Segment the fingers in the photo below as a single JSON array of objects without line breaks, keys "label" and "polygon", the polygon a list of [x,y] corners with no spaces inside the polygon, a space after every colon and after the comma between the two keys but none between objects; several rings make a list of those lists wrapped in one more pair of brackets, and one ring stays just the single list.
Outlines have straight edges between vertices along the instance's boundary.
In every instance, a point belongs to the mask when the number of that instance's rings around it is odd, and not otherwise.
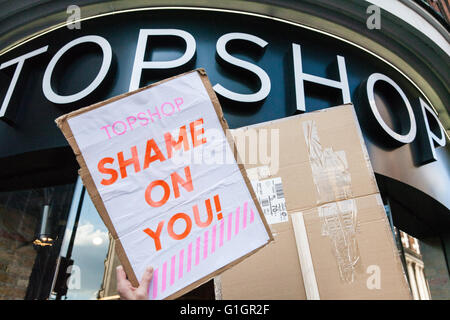
[{"label": "fingers", "polygon": [[151,280],[153,276],[153,268],[148,266],[142,277],[138,290],[139,297],[138,298],[144,299],[148,299],[148,292]]},{"label": "fingers", "polygon": [[151,280],[153,276],[153,267],[148,267],[144,273],[142,279],[138,288],[133,288],[130,282],[126,278],[126,274],[122,266],[118,266],[116,269],[117,279],[117,290],[122,300],[123,299],[128,299],[132,300],[137,299],[148,299],[148,292]]},{"label": "fingers", "polygon": [[117,280],[117,284],[126,282],[127,281],[126,274],[122,266],[118,266],[116,269]]}]

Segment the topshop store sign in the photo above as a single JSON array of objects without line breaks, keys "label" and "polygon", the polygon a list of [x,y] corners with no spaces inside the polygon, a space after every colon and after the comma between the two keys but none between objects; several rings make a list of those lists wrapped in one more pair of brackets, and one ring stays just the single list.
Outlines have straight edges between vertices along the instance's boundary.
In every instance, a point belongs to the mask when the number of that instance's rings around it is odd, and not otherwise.
[{"label": "topshop store sign", "polygon": [[[215,43],[215,52],[210,52],[209,59],[220,66],[224,71],[234,75],[233,81],[245,83],[247,78],[236,76],[242,72],[256,80],[251,92],[242,93],[221,81],[216,81],[214,75],[215,69],[206,68],[214,89],[225,108],[227,103],[237,104],[244,111],[266,103],[277,86],[292,86],[291,101],[284,101],[294,106],[293,112],[310,112],[307,102],[309,86],[314,86],[336,92],[341,103],[353,103],[356,109],[366,108],[365,116],[372,119],[368,127],[362,126],[364,131],[371,130],[375,127],[383,136],[384,143],[395,147],[412,143],[418,144],[421,151],[415,160],[422,165],[437,160],[435,148],[446,146],[446,138],[443,127],[434,111],[422,96],[407,94],[399,83],[391,77],[381,72],[372,72],[357,84],[357,92],[352,99],[349,77],[349,71],[352,61],[341,55],[333,53],[335,60],[332,66],[334,76],[316,75],[305,70],[312,59],[302,57],[302,51],[308,47],[299,39],[285,40],[285,58],[289,67],[276,73],[284,73],[283,78],[293,80],[282,83],[271,79],[269,69],[250,59],[245,59],[245,51],[257,51],[261,58],[270,52],[272,43],[264,38],[264,31],[262,36],[246,32],[226,32],[217,36]],[[14,104],[14,97],[22,94],[17,88],[20,83],[27,80],[26,65],[41,56],[54,52],[45,60],[49,63],[37,65],[42,70],[36,84],[40,87],[47,103],[52,104],[65,113],[64,106],[76,104],[99,90],[110,72],[114,63],[115,47],[106,36],[89,33],[75,38],[56,48],[52,48],[52,44],[37,47],[5,61],[0,56],[0,73],[7,70],[10,74],[3,95],[0,99],[0,119],[5,120],[5,125],[14,126],[18,120],[13,117],[18,106]],[[174,75],[174,71],[186,71],[193,68],[204,67],[197,57],[199,48],[199,44],[194,33],[180,28],[139,28],[134,35],[130,33],[129,37],[137,37],[137,42],[134,47],[126,49],[135,57],[131,61],[128,79],[122,80],[128,83],[128,88],[121,89],[131,91],[141,87],[143,72],[157,72],[162,75],[160,79]],[[87,43],[96,47],[101,56],[101,62],[96,75],[75,92],[70,94],[63,94],[55,88],[55,70],[65,57]],[[178,56],[163,60],[150,60],[147,51],[160,44],[153,39],[183,42],[183,50]],[[387,95],[393,95],[397,98],[383,103],[384,112],[393,115],[397,128],[385,120],[377,98],[377,90],[387,90]],[[20,103],[20,108],[38,108],[30,103]],[[245,49],[240,51],[231,50],[233,44]],[[419,113],[423,117],[416,117],[413,106],[420,109]],[[328,52],[334,49],[322,48]]]}]

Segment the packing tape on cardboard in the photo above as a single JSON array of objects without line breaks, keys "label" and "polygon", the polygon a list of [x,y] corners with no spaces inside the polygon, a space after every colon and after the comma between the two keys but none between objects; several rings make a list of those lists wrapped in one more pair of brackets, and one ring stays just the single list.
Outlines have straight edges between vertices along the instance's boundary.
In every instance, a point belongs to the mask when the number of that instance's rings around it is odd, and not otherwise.
[{"label": "packing tape on cardboard", "polygon": [[247,169],[246,170],[247,175],[250,181],[251,180],[257,181],[260,180],[265,179],[271,176],[270,167],[266,165],[262,165],[264,166],[260,166]]},{"label": "packing tape on cardboard", "polygon": [[359,260],[359,251],[356,237],[357,227],[357,207],[355,201],[351,199],[352,195],[351,184],[351,176],[348,170],[348,165],[345,152],[341,151],[334,152],[332,148],[325,148],[321,145],[315,121],[312,120],[303,122],[303,131],[306,141],[310,165],[312,170],[313,179],[317,189],[318,195],[318,204],[324,204],[318,207],[318,212],[321,222],[321,228],[322,236],[327,236],[331,241],[335,257],[338,265],[340,278],[345,282],[350,283],[354,281],[355,272],[355,268]]},{"label": "packing tape on cardboard", "polygon": [[311,254],[306,230],[303,213],[301,212],[291,213],[291,220],[293,227],[299,259],[303,279],[305,287],[306,296],[308,300],[320,300],[320,296],[316,278],[314,268],[314,266]]},{"label": "packing tape on cardboard", "polygon": [[350,174],[348,171],[348,165],[344,151],[335,152],[332,148],[323,148],[318,135],[316,122],[312,120],[303,122],[303,130],[307,146],[308,154],[314,181],[318,194],[317,204],[348,199],[352,197],[351,182]]},{"label": "packing tape on cardboard", "polygon": [[340,278],[347,283],[352,283],[354,280],[356,266],[359,260],[359,250],[356,237],[357,227],[357,207],[354,199],[350,199],[326,204],[318,208],[318,212],[321,222],[323,236],[327,236],[331,241],[334,254],[338,265]]}]

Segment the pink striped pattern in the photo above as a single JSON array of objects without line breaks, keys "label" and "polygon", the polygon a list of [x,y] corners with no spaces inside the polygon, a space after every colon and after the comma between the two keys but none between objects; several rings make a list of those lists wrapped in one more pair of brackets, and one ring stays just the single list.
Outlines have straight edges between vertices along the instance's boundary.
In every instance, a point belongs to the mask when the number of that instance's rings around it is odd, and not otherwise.
[{"label": "pink striped pattern", "polygon": [[200,260],[200,249],[201,237],[197,237],[196,244],[196,250],[195,265],[198,265]]},{"label": "pink striped pattern", "polygon": [[232,214],[231,212],[228,216],[228,221],[227,236],[227,240],[229,241],[231,240],[232,226]]},{"label": "pink striped pattern", "polygon": [[224,219],[222,219],[220,225],[220,235],[219,246],[221,247],[223,246],[224,232]]},{"label": "pink striped pattern", "polygon": [[171,260],[171,264],[170,279],[170,285],[173,285],[175,280],[175,268],[176,256],[174,256],[176,255],[172,256]]},{"label": "pink striped pattern", "polygon": [[183,276],[183,270],[184,254],[184,249],[181,249],[179,255],[179,274],[178,278],[181,279]]},{"label": "pink striped pattern", "polygon": [[214,253],[215,252],[216,238],[216,225],[213,225],[212,229],[212,233],[211,248],[211,253]]},{"label": "pink striped pattern", "polygon": [[207,229],[204,233],[204,246],[203,259],[206,259],[208,255],[208,243],[209,233]]},{"label": "pink striped pattern", "polygon": [[192,246],[193,246],[192,242],[191,242],[188,247],[187,269],[187,271],[188,273],[191,269],[192,253]]},{"label": "pink striped pattern", "polygon": [[243,212],[243,229],[245,229],[247,225],[247,212],[248,202],[246,202],[244,203]]},{"label": "pink striped pattern", "polygon": [[152,297],[154,300],[157,296],[158,292],[158,268],[156,268],[153,273],[152,284],[153,288],[153,292]]},{"label": "pink striped pattern", "polygon": [[[223,218],[211,227],[211,232],[207,229],[203,234],[203,260],[208,259],[208,249],[211,248],[210,255],[216,252],[216,242],[218,237],[218,246],[221,247],[224,245],[224,241],[230,241],[232,238],[232,234],[237,235],[239,232],[247,227],[248,223],[253,223],[255,219],[255,213],[252,207],[249,207],[248,202],[244,202],[242,210],[242,220],[240,216],[241,210],[240,205],[236,209],[235,220],[233,226],[233,211],[228,216],[227,224]],[[179,260],[177,265],[176,259],[177,255],[171,256],[170,261],[169,282],[171,286],[176,282],[176,270],[178,265],[178,280],[183,279],[184,265],[186,265],[186,272],[190,272],[192,267],[193,249],[194,242],[190,242],[187,247],[186,264],[184,260],[185,254],[185,248],[181,249],[178,254]],[[148,291],[152,290],[152,298],[155,299],[158,297],[158,281],[161,281],[161,294],[166,290],[168,273],[168,261],[164,261],[161,273],[157,267],[154,271],[151,286]],[[195,240],[195,258],[194,265],[197,266],[200,262],[202,237],[198,236]],[[216,229],[218,225],[219,230]],[[250,216],[248,220],[248,215]],[[226,231],[226,240],[225,238]]]},{"label": "pink striped pattern", "polygon": [[235,221],[236,219],[235,226],[235,234],[237,235],[239,232],[239,224],[240,220],[239,222],[240,207],[238,206],[236,210],[236,217]]},{"label": "pink striped pattern", "polygon": [[164,262],[163,266],[162,277],[162,284],[161,291],[164,292],[166,288],[166,278],[167,266],[167,262]]}]

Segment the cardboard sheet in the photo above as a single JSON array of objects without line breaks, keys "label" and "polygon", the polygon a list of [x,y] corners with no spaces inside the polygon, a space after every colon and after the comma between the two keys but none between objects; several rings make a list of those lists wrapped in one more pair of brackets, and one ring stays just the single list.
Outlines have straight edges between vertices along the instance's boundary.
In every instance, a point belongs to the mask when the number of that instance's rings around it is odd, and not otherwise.
[{"label": "cardboard sheet", "polygon": [[[280,180],[288,216],[286,221],[268,218],[274,238],[274,242],[240,264],[228,270],[220,276],[221,299],[410,299],[411,295],[378,189],[353,106],[349,104],[232,130],[234,135],[253,130],[278,130],[280,158],[277,170],[268,170],[266,165],[260,161],[246,165],[249,177],[262,183]],[[237,150],[246,150],[241,145]]]},{"label": "cardboard sheet", "polygon": [[237,263],[271,241],[272,236],[259,204],[242,167],[232,155],[227,162],[214,161],[220,153],[233,155],[233,142],[227,138],[224,131],[228,128],[217,99],[204,71],[199,69],[74,112],[55,120],[73,149],[81,168],[80,175],[98,211],[116,242],[117,253],[132,283],[136,286],[147,266],[154,266],[154,275],[149,292],[151,299],[174,298],[199,285],[232,265]]}]

